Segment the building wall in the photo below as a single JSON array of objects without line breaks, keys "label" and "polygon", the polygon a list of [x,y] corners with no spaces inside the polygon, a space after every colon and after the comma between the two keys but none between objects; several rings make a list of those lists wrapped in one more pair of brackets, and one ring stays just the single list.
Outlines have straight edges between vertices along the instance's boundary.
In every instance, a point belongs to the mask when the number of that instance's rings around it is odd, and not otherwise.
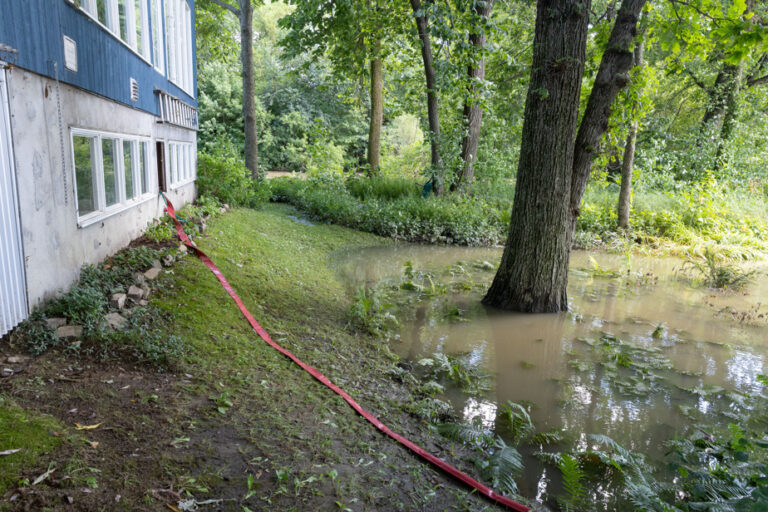
[{"label": "building wall", "polygon": [[[0,0],[0,43],[12,48],[19,53],[0,52],[0,60],[51,78],[57,75],[62,82],[73,85],[136,108],[159,115],[159,103],[154,89],[164,90],[192,106],[196,106],[196,98],[189,95],[174,84],[111,33],[66,0]],[[69,37],[77,43],[78,71],[74,72],[65,68],[63,34]],[[130,100],[129,78],[135,78],[139,87],[139,100],[135,103]],[[195,41],[194,16],[194,1],[187,0],[193,13],[192,26],[192,40]],[[197,64],[193,44],[193,70]],[[193,91],[198,86],[195,77]]]},{"label": "building wall", "polygon": [[[65,84],[60,84],[57,96],[57,83],[53,80],[18,68],[8,69],[11,122],[19,197],[27,284],[30,307],[34,308],[43,301],[60,293],[75,281],[83,264],[96,263],[115,253],[141,234],[151,220],[163,215],[163,203],[159,195],[96,223],[83,228],[78,227],[70,129],[76,127],[148,137],[190,142],[196,142],[196,132],[160,123],[153,115],[114,102]],[[179,207],[195,198],[195,184],[191,183],[168,192],[168,197]],[[150,145],[150,168],[156,168],[155,143]],[[59,113],[57,97],[60,97],[61,119]]]}]

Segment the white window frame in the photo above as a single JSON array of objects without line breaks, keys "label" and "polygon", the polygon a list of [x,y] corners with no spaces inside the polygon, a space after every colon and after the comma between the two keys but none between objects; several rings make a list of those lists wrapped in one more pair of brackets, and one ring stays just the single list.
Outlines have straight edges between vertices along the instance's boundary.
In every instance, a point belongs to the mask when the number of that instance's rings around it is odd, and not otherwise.
[{"label": "white window frame", "polygon": [[[152,65],[150,58],[148,31],[147,0],[141,0],[141,20],[136,20],[134,0],[105,0],[106,4],[107,24],[102,23],[98,18],[97,0],[81,0],[80,10],[105,30],[118,41],[148,64]],[[129,5],[126,13],[127,41],[121,38],[120,30],[118,1],[125,1]],[[138,52],[136,42],[136,21],[142,23],[142,53]],[[66,0],[74,5],[73,0]]]},{"label": "white window frame", "polygon": [[152,56],[154,68],[163,75],[165,74],[165,44],[164,29],[163,0],[150,0],[151,22],[152,27],[151,30]]},{"label": "white window frame", "polygon": [[192,11],[187,0],[163,0],[164,16],[164,24],[167,78],[190,96],[194,96],[194,74],[192,26]]},{"label": "white window frame", "polygon": [[[75,202],[78,227],[83,228],[152,199],[157,195],[158,189],[157,178],[150,170],[151,163],[150,156],[152,139],[148,137],[77,128],[70,128],[70,138],[71,166],[75,193]],[[77,178],[73,139],[77,136],[95,139],[91,165],[96,199],[95,211],[80,216],[77,201]],[[117,202],[107,208],[105,184],[103,148],[102,143],[103,138],[114,140],[118,150],[115,160],[115,177],[117,184]],[[131,142],[132,166],[131,172],[133,177],[134,188],[139,191],[135,198],[126,198],[124,159],[123,145],[125,141]],[[148,170],[149,184],[147,193],[141,193],[142,178],[138,162],[138,143],[147,143],[144,158]]]},{"label": "white window frame", "polygon": [[166,183],[169,190],[174,190],[192,183],[196,180],[197,168],[197,155],[195,143],[185,141],[167,140],[164,145],[165,150],[166,174]]}]

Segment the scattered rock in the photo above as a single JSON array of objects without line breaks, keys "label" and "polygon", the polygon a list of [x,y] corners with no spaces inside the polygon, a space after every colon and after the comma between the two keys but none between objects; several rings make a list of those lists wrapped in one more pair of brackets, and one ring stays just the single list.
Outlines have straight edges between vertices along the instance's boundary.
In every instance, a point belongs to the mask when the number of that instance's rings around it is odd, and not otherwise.
[{"label": "scattered rock", "polygon": [[186,254],[188,251],[188,249],[186,245],[184,244],[180,244],[178,248],[178,251],[183,254]]},{"label": "scattered rock", "polygon": [[57,328],[56,333],[57,338],[69,339],[70,338],[76,338],[82,336],[83,330],[83,326],[71,325],[65,325]]},{"label": "scattered rock", "polygon": [[145,277],[143,273],[137,272],[135,273],[134,274],[134,280],[135,284],[140,285],[144,283],[145,281]]},{"label": "scattered rock", "polygon": [[142,299],[143,300],[139,300],[138,304],[141,306],[147,306],[148,304],[148,300]]},{"label": "scattered rock", "polygon": [[119,310],[121,310],[124,308],[126,299],[127,297],[125,293],[115,293],[111,298],[110,302],[110,306]]},{"label": "scattered rock", "polygon": [[118,313],[113,312],[113,313],[106,314],[104,318],[110,327],[115,330],[123,330],[127,325],[128,320],[124,317]]},{"label": "scattered rock", "polygon": [[150,293],[150,289],[148,285],[146,284],[142,284],[140,288],[141,288],[142,292],[142,297],[139,298],[141,299],[146,299],[148,298]]},{"label": "scattered rock", "polygon": [[207,223],[205,219],[200,219],[199,223],[198,221],[198,226],[199,230],[201,233],[207,230]]},{"label": "scattered rock", "polygon": [[6,359],[6,363],[13,364],[19,364],[24,363],[30,359],[29,357],[23,356],[11,356]]},{"label": "scattered rock", "polygon": [[14,372],[13,369],[7,368],[3,368],[1,373],[2,375],[2,377],[8,377],[12,375],[13,375]]},{"label": "scattered rock", "polygon": [[144,298],[144,290],[138,286],[132,285],[128,291],[128,298],[129,298],[135,301],[138,301]]},{"label": "scattered rock", "polygon": [[154,259],[152,262],[152,268],[162,268],[162,264],[161,263],[158,259]]},{"label": "scattered rock", "polygon": [[148,280],[155,280],[162,270],[161,268],[154,267],[144,272],[144,277]]},{"label": "scattered rock", "polygon": [[162,262],[164,266],[169,267],[175,262],[175,259],[173,255],[169,254],[163,257],[163,262]]},{"label": "scattered rock", "polygon": [[65,323],[67,322],[65,318],[57,317],[52,318],[46,319],[46,322],[49,328],[53,329],[57,329],[62,326],[67,324]]}]

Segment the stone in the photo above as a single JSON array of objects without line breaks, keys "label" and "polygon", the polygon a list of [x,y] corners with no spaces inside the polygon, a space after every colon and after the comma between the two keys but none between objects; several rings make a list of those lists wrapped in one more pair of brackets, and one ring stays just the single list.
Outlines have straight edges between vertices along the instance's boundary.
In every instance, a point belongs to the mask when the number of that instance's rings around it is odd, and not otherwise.
[{"label": "stone", "polygon": [[6,359],[6,363],[13,364],[20,364],[25,362],[29,360],[31,358],[24,356],[11,356]]},{"label": "stone", "polygon": [[123,330],[127,326],[128,320],[124,317],[118,313],[112,312],[114,313],[108,313],[104,318],[110,327],[115,330]]},{"label": "stone", "polygon": [[131,300],[138,301],[144,297],[144,291],[140,286],[131,285],[128,291],[128,298],[133,299]]},{"label": "stone", "polygon": [[8,377],[14,374],[14,373],[13,369],[7,368],[3,368],[1,373],[2,377]]},{"label": "stone", "polygon": [[116,309],[121,310],[124,308],[127,296],[125,293],[116,293],[112,295],[110,302],[110,306]]},{"label": "stone", "polygon": [[173,255],[169,254],[165,256],[164,255],[162,263],[165,267],[169,267],[172,266],[175,261],[175,257]]},{"label": "stone", "polygon": [[134,283],[138,285],[142,285],[145,281],[145,277],[143,273],[137,272],[135,273],[134,274]]},{"label": "stone", "polygon": [[82,336],[83,330],[83,326],[69,325],[65,325],[57,328],[56,333],[57,338],[69,339],[70,338],[76,338]]},{"label": "stone", "polygon": [[54,329],[56,329],[64,325],[66,325],[66,321],[67,322],[65,318],[57,317],[52,318],[46,319],[46,322],[49,328]]},{"label": "stone", "polygon": [[157,259],[153,259],[152,264],[152,268],[162,268],[162,266],[161,262]]},{"label": "stone", "polygon": [[161,273],[162,269],[160,268],[153,267],[144,273],[144,277],[148,280],[153,280],[157,278],[160,273]]},{"label": "stone", "polygon": [[178,248],[178,251],[181,253],[187,253],[188,249],[186,245],[182,244],[180,244]]},{"label": "stone", "polygon": [[141,284],[142,295],[141,299],[146,299],[148,298],[150,293],[150,289],[148,285],[144,284],[142,286]]},{"label": "stone", "polygon": [[149,300],[141,299],[143,300],[139,300],[138,304],[141,306],[147,306],[149,304],[148,301]]}]

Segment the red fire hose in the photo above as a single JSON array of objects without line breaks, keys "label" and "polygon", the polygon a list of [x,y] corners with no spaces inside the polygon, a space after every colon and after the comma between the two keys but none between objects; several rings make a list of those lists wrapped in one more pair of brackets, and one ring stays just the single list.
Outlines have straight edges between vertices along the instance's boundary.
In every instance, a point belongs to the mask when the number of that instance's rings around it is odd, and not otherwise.
[{"label": "red fire hose", "polygon": [[511,509],[520,512],[528,512],[530,508],[506,497],[498,494],[488,487],[479,482],[443,460],[429,453],[421,447],[402,436],[392,431],[377,418],[360,406],[349,394],[333,383],[320,371],[305,363],[292,353],[272,340],[269,335],[253,317],[219,269],[205,253],[193,245],[185,233],[181,224],[177,218],[172,203],[162,194],[167,206],[166,212],[174,221],[178,236],[185,245],[194,251],[199,258],[213,273],[218,279],[223,287],[235,302],[246,319],[259,336],[268,344],[291,360],[327,387],[339,395],[356,411],[379,430],[433,465],[473,488],[490,499]]}]

